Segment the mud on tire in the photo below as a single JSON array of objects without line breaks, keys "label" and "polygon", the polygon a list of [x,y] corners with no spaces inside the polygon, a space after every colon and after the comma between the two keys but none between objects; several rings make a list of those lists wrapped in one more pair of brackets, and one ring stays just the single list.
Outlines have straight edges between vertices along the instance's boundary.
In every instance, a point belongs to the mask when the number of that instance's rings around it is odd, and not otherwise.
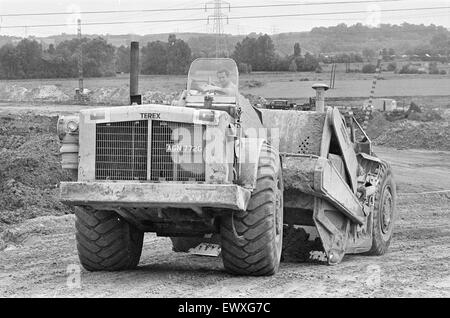
[{"label": "mud on tire", "polygon": [[278,269],[281,257],[283,229],[283,189],[280,162],[277,152],[267,144],[263,144],[258,164],[257,181],[249,202],[247,211],[233,214],[222,218],[220,226],[222,245],[222,256],[225,269],[232,274],[260,276],[267,275],[273,275]]},{"label": "mud on tire", "polygon": [[116,213],[112,211],[95,210],[83,207],[77,207],[75,212],[76,218],[76,236],[78,253],[80,261],[83,267],[90,271],[117,271],[131,269],[135,268],[139,262],[142,249],[143,239],[144,233],[131,224],[127,222]]},{"label": "mud on tire", "polygon": [[393,234],[394,223],[396,215],[396,185],[394,181],[391,168],[387,163],[383,162],[380,167],[381,171],[380,178],[380,182],[376,194],[372,228],[373,232],[372,239],[372,246],[368,254],[371,255],[382,255],[386,253],[390,244]]}]

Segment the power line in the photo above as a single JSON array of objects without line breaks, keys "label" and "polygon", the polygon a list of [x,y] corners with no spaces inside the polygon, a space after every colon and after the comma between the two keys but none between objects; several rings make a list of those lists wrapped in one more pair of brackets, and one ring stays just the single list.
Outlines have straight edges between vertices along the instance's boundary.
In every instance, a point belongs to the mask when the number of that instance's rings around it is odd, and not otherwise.
[{"label": "power line", "polygon": [[[183,8],[171,8],[149,9],[139,9],[117,10],[105,10],[91,11],[69,12],[51,12],[29,13],[18,13],[0,14],[0,16],[5,17],[32,16],[39,16],[62,15],[70,15],[74,13],[86,15],[93,14],[106,14],[129,13],[152,12],[167,12],[203,10],[206,8],[204,7],[187,7]],[[277,7],[309,6],[329,5],[352,4],[377,3],[396,2],[407,1],[405,0],[367,0],[365,1],[349,1],[333,2],[301,3],[279,4],[253,5],[229,6],[232,9],[266,8]]]},{"label": "power line", "polygon": [[[448,16],[450,12],[446,12],[442,13],[426,14],[425,15],[421,13],[421,14],[410,15],[406,16],[402,15],[403,16],[398,16],[390,15],[389,17],[383,16],[383,19],[387,19],[387,18],[391,19],[408,18],[424,18],[437,17]],[[313,18],[314,20],[327,21],[337,21],[335,20],[344,21],[361,21],[362,18],[338,18],[335,17],[331,18]]]},{"label": "power line", "polygon": [[[289,14],[267,15],[240,16],[234,17],[228,17],[228,20],[253,19],[272,18],[297,17],[330,15],[353,14],[367,14],[367,10],[360,10],[358,11],[347,11],[329,12],[307,13]],[[130,24],[153,23],[183,22],[190,22],[207,21],[207,18],[194,18],[190,19],[177,19],[155,20],[127,21],[98,22],[88,22],[83,24],[84,26],[97,25],[117,25]],[[381,9],[376,12],[404,12],[411,11],[434,10],[439,10],[450,9],[450,6],[443,6],[439,7],[429,7],[413,8],[391,9]],[[67,23],[63,24],[51,24],[29,25],[2,26],[2,29],[23,28],[57,27],[66,26],[74,26],[74,23]]]},{"label": "power line", "polygon": [[264,8],[281,7],[304,6],[328,5],[353,4],[376,3],[391,2],[396,2],[407,1],[405,0],[369,0],[367,1],[351,1],[329,2],[319,2],[315,3],[311,2],[307,3],[296,3],[282,4],[250,5],[235,6],[231,6],[232,9],[236,9],[257,8]]},{"label": "power line", "polygon": [[222,11],[222,4],[227,5],[230,11],[230,3],[220,0],[214,0],[214,2],[210,2],[205,5],[205,11],[209,10],[208,9],[208,4],[214,4],[214,14],[209,16],[208,17],[208,24],[210,18],[213,18],[213,33],[215,34],[216,58],[220,55],[224,53],[228,57],[227,46],[223,37],[224,32],[223,19],[227,19],[228,15],[224,14]]},{"label": "power line", "polygon": [[[350,14],[360,14],[362,13],[367,14],[367,11],[342,11],[338,12],[333,12],[311,13],[290,14],[268,15],[248,16],[234,17],[230,17],[229,20],[236,19],[250,19],[261,18],[288,17],[311,16],[331,15]],[[428,10],[437,10],[450,9],[450,5],[445,7],[433,7],[413,8],[391,9],[381,9],[376,12],[403,12],[407,11]]]}]

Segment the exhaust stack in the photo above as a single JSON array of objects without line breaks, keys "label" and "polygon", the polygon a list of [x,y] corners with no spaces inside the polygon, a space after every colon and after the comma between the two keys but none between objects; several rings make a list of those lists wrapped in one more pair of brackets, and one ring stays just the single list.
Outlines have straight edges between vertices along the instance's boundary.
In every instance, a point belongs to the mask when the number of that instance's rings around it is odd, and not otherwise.
[{"label": "exhaust stack", "polygon": [[329,88],[329,86],[325,84],[321,83],[316,83],[318,84],[314,84],[312,87],[316,92],[316,112],[320,112],[321,113],[325,111],[325,90],[326,92]]},{"label": "exhaust stack", "polygon": [[130,105],[137,104],[139,105],[142,104],[142,98],[139,92],[139,42],[131,42],[130,57]]}]

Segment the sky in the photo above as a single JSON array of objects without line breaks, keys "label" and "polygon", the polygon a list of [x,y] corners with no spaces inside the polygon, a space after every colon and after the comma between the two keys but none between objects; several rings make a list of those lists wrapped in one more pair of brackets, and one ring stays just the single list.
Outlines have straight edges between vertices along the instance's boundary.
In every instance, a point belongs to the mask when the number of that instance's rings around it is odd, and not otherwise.
[{"label": "sky", "polygon": [[[154,21],[150,23],[111,24],[107,25],[82,25],[83,34],[149,34],[175,32],[192,32],[213,33],[213,18],[207,23],[206,18],[214,14],[213,5],[209,4],[207,12],[204,5],[209,1],[185,0],[45,0],[0,0],[0,35],[7,35],[23,37],[32,36],[49,36],[63,33],[76,34],[76,22],[79,17],[83,23],[129,21]],[[404,22],[415,24],[428,24],[442,25],[450,29],[450,0],[402,0],[371,3],[339,3],[359,0],[291,0],[228,0],[231,10],[224,4],[223,14],[228,16],[230,20],[223,19],[223,33],[234,34],[247,34],[252,32],[273,34],[278,33],[308,31],[315,27],[336,25],[340,23],[353,24],[360,22],[365,25],[375,26],[381,23],[400,24]],[[237,8],[232,6],[257,5],[283,5],[300,3],[309,5],[259,8]],[[448,9],[395,12],[383,11],[409,8],[449,7]],[[172,8],[193,10],[162,12],[122,12],[126,10],[173,9]],[[65,15],[15,16],[6,16],[13,14],[47,13],[58,12],[69,13]],[[288,17],[238,18],[252,16],[283,15],[302,14],[307,16]],[[113,10],[121,13],[97,14],[86,14],[82,12]],[[63,26],[41,27],[31,27],[44,24],[60,24]],[[311,15],[318,13],[336,13],[347,12],[342,14],[322,15]],[[200,21],[178,21],[181,19],[205,19]],[[174,20],[179,22],[153,22],[158,20]],[[362,11],[362,13],[347,13],[350,11]],[[11,26],[21,26],[16,28]]]}]

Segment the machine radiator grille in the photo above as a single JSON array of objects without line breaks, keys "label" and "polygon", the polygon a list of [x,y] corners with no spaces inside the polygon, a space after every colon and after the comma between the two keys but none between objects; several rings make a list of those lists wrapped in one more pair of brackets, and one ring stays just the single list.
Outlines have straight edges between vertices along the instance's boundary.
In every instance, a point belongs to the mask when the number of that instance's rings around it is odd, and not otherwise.
[{"label": "machine radiator grille", "polygon": [[97,180],[147,180],[147,173],[148,121],[143,119],[142,121],[132,121],[108,123],[96,124],[96,151],[95,174]]},{"label": "machine radiator grille", "polygon": [[[205,126],[192,124],[160,121],[154,121],[150,122],[151,130],[149,141],[149,124],[148,120],[96,124],[96,151],[95,174],[96,180],[140,180],[163,181],[205,181],[205,163],[203,157],[205,142],[203,136]],[[149,150],[150,146],[150,158],[148,158]]]},{"label": "machine radiator grille", "polygon": [[152,181],[205,181],[205,164],[203,158],[203,151],[205,144],[203,136],[204,126],[191,124],[161,121],[153,121],[151,135],[151,170],[150,175]]}]

